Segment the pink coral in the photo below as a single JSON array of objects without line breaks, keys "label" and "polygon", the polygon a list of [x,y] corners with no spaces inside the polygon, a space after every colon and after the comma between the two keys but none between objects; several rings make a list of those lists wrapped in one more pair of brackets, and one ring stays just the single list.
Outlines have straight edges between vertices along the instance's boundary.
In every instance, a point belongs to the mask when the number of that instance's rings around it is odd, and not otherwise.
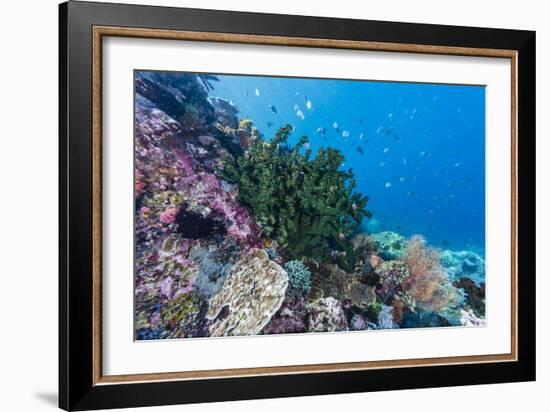
[{"label": "pink coral", "polygon": [[169,277],[164,278],[160,285],[160,291],[162,295],[163,295],[169,299],[171,299],[173,294],[172,288],[174,281],[173,277],[167,276]]},{"label": "pink coral", "polygon": [[169,224],[173,223],[175,221],[178,211],[178,209],[174,207],[167,207],[160,215],[160,219],[162,223]]},{"label": "pink coral", "polygon": [[151,315],[150,322],[151,326],[154,327],[155,327],[161,324],[162,322],[160,311],[156,311]]},{"label": "pink coral", "polygon": [[146,218],[149,216],[150,208],[146,206],[142,206],[140,209],[140,211],[141,217]]}]

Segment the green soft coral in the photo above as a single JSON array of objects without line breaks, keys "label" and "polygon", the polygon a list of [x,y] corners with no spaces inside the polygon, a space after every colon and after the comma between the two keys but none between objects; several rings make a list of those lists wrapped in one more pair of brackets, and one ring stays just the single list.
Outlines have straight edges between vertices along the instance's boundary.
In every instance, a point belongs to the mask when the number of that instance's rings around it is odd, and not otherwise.
[{"label": "green soft coral", "polygon": [[356,184],[351,169],[347,171],[340,169],[345,157],[337,150],[332,148],[320,148],[315,157],[311,158],[311,150],[307,148],[308,139],[304,135],[293,148],[288,143],[288,138],[292,130],[292,126],[288,125],[279,129],[274,138],[269,142],[259,139],[252,145],[247,153],[233,162],[226,162],[220,175],[225,179],[238,184],[239,188],[238,201],[251,208],[257,221],[262,227],[264,236],[275,240],[286,248],[292,257],[299,258],[307,256],[323,259],[328,257],[331,249],[339,249],[347,260],[352,259],[353,253],[348,238],[365,216],[370,217],[370,212],[365,208],[369,198],[354,192]]}]

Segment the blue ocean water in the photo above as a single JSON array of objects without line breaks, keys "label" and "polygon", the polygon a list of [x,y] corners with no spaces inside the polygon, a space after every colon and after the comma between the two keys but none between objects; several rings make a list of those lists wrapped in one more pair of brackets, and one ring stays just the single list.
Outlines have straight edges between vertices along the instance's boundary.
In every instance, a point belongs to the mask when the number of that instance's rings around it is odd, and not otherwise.
[{"label": "blue ocean water", "polygon": [[209,94],[231,100],[240,110],[239,118],[250,118],[268,140],[281,125],[290,124],[295,128],[289,143],[295,143],[300,136],[308,135],[312,152],[323,146],[338,148],[345,156],[344,168],[353,170],[357,183],[356,190],[370,197],[368,208],[374,216],[363,223],[365,231],[393,230],[405,236],[421,233],[431,245],[447,249],[457,250],[468,249],[484,254],[485,237],[485,88],[481,86],[429,84],[369,81],[228,75],[217,75],[219,81],[211,84],[215,87]]}]

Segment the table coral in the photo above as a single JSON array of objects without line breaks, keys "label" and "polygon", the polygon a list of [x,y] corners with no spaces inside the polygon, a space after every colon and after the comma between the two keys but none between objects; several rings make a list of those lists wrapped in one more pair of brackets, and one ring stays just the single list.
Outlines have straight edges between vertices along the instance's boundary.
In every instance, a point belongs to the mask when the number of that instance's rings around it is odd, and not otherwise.
[{"label": "table coral", "polygon": [[206,317],[212,321],[209,331],[211,336],[254,335],[260,332],[279,308],[283,302],[288,284],[288,276],[285,270],[274,262],[269,260],[267,253],[260,249],[253,249],[248,253],[244,255],[236,261],[220,292],[212,298]]}]

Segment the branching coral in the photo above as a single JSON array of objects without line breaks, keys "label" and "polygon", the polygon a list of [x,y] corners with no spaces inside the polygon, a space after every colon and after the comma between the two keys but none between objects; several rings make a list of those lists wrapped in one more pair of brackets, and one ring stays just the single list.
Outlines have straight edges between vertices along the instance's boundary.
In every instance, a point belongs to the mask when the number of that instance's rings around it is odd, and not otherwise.
[{"label": "branching coral", "polygon": [[311,288],[311,273],[307,267],[301,261],[293,260],[286,263],[284,267],[287,272],[289,279],[289,285],[291,289],[295,290],[301,294],[304,295],[308,294]]},{"label": "branching coral", "polygon": [[434,249],[426,247],[426,242],[422,236],[413,236],[407,243],[403,256],[403,258],[409,269],[409,275],[403,285],[403,289],[409,296],[413,298],[418,307],[428,312],[440,312],[458,303],[460,299],[460,295],[458,291],[451,283],[440,264],[440,255],[438,251]]},{"label": "branching coral", "polygon": [[351,169],[347,171],[341,170],[344,157],[338,150],[331,148],[321,148],[313,159],[310,148],[306,148],[307,137],[303,136],[293,148],[287,142],[292,129],[288,124],[279,130],[274,138],[269,142],[259,138],[252,144],[248,152],[233,162],[227,160],[221,173],[224,178],[239,185],[238,201],[252,209],[257,221],[262,227],[263,235],[275,239],[281,245],[287,248],[292,257],[299,258],[306,256],[321,258],[329,258],[330,249],[339,249],[343,251],[342,256],[349,259],[353,257],[353,248],[347,239],[365,216],[370,216],[370,212],[365,209],[368,198],[354,192],[355,182]]}]

